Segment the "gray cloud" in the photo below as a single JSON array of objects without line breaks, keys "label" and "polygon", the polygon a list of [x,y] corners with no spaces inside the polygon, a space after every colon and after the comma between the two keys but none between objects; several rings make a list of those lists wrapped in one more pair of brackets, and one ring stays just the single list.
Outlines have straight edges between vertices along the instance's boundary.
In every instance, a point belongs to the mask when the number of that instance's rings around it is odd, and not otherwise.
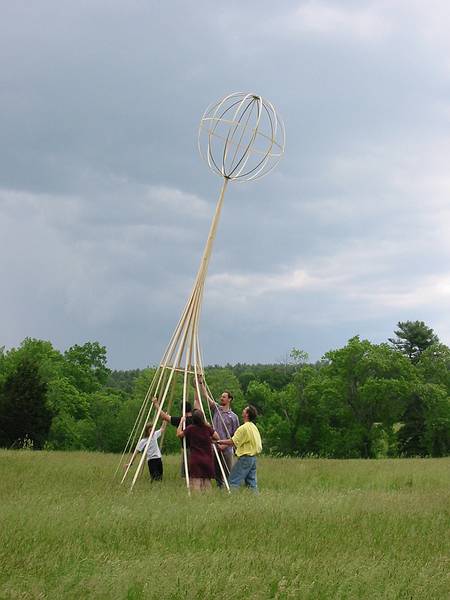
[{"label": "gray cloud", "polygon": [[287,155],[274,173],[257,183],[229,187],[207,282],[201,332],[206,362],[271,361],[281,358],[294,345],[309,351],[313,359],[357,333],[379,342],[388,338],[398,320],[422,318],[449,344],[450,330],[446,315],[450,298],[449,192],[450,122],[450,9],[446,2],[305,1],[296,3],[230,2],[226,4],[167,2],[157,6],[135,1],[126,4],[99,0],[74,4],[47,0],[33,6],[18,2],[4,7],[0,33],[0,214],[2,298],[1,344],[16,345],[27,335],[50,339],[61,348],[95,338],[108,346],[111,367],[139,367],[159,360],[192,285],[220,187],[220,180],[209,173],[196,154],[196,127],[206,104],[234,90],[254,90],[272,100],[286,120]]}]

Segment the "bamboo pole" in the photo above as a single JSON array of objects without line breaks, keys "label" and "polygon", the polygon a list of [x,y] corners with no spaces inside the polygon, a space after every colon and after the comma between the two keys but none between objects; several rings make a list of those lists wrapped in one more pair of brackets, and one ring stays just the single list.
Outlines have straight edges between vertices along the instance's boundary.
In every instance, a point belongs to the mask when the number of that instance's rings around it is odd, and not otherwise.
[{"label": "bamboo pole", "polygon": [[[145,428],[145,424],[149,421],[153,408],[151,397],[162,393],[149,436],[131,483],[130,491],[133,489],[146,458],[147,452],[149,446],[168,395],[172,404],[173,394],[176,378],[173,376],[177,373],[183,373],[182,416],[186,417],[186,405],[189,394],[188,387],[189,375],[195,375],[201,410],[205,414],[201,396],[198,389],[198,376],[199,372],[204,378],[204,371],[199,350],[198,329],[205,281],[225,195],[229,179],[225,176],[215,210],[202,256],[193,287],[177,324],[164,353],[163,357],[150,385],[126,445],[121,461],[133,442],[135,446],[131,458],[121,482],[125,480],[137,453],[136,447],[139,436],[135,437],[139,429],[141,438]],[[190,482],[186,441],[183,437],[183,455],[188,493],[190,493]],[[218,458],[217,448],[213,446],[215,454]],[[220,466],[223,471],[222,463],[219,459]],[[228,483],[223,472],[224,480]]]},{"label": "bamboo pole", "polygon": [[[130,491],[133,489],[145,459],[147,450],[154,432],[157,420],[158,420],[169,390],[170,386],[176,367],[172,366],[167,368],[171,371],[166,385],[165,386],[163,396],[158,409],[149,438],[144,449],[134,476],[132,482]],[[180,364],[185,344],[186,339],[191,328],[191,325],[194,312],[194,307],[198,299],[200,288],[197,286],[194,294],[192,294],[193,301],[190,305],[190,309],[185,316],[186,327],[183,327],[180,331],[181,338],[179,342],[175,347],[178,347],[174,364]],[[183,392],[183,416],[185,416],[185,395]],[[133,455],[133,460],[136,453],[136,448]],[[185,461],[187,462],[187,457],[185,457]]]}]

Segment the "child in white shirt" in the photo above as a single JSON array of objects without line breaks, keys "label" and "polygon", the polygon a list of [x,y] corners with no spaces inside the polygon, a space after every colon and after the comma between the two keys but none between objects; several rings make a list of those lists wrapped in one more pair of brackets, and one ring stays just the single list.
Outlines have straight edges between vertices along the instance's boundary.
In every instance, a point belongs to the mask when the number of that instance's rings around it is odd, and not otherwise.
[{"label": "child in white shirt", "polygon": [[[151,481],[161,481],[163,477],[163,469],[162,456],[158,444],[158,438],[160,437],[164,427],[164,425],[159,429],[154,431],[153,435],[148,446],[147,453],[147,462]],[[153,427],[153,423],[150,422],[146,424],[144,431],[144,436],[138,443],[136,449],[139,452],[143,452],[148,441],[148,438]]]}]

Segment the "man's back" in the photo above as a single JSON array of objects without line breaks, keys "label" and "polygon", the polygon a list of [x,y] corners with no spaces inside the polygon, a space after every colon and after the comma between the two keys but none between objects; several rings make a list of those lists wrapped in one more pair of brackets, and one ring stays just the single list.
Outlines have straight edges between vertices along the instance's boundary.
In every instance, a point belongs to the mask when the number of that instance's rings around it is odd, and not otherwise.
[{"label": "man's back", "polygon": [[251,456],[255,456],[262,451],[262,443],[260,434],[258,429],[254,423],[250,421],[246,422],[238,428],[233,437],[233,442],[236,447],[236,454],[238,457],[246,455]]}]

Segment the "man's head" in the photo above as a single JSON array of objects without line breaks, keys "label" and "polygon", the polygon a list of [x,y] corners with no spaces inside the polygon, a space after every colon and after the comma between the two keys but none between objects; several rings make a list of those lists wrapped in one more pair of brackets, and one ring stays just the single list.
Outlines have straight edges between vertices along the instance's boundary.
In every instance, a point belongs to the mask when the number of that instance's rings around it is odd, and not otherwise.
[{"label": "man's head", "polygon": [[[185,408],[186,410],[186,414],[190,414],[189,415],[192,413],[192,406],[190,402],[186,402]],[[181,413],[183,410],[183,403],[181,403]]]},{"label": "man's head", "polygon": [[219,400],[222,407],[229,408],[233,399],[232,393],[228,391],[224,391],[221,395]]},{"label": "man's head", "polygon": [[249,422],[247,421],[255,422],[257,418],[258,413],[255,407],[251,405],[249,405],[243,409],[242,416],[244,422]]}]

